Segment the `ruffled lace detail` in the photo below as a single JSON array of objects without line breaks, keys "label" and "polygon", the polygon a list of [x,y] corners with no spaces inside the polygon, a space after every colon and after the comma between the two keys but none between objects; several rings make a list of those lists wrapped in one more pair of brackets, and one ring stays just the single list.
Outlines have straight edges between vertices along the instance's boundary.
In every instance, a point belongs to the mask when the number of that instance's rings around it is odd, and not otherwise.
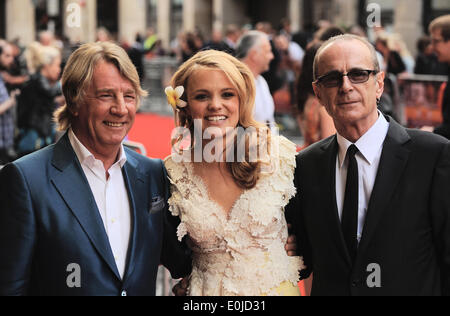
[{"label": "ruffled lace detail", "polygon": [[176,163],[169,157],[165,162],[171,183],[172,196],[169,200],[170,210],[173,216],[179,216],[181,223],[178,229],[178,236],[180,240],[188,234],[194,245],[192,249],[194,254],[193,269],[190,279],[189,295],[196,296],[210,295],[217,296],[244,296],[281,295],[275,289],[283,283],[289,282],[295,287],[299,279],[299,271],[304,267],[301,257],[288,257],[284,247],[287,240],[287,226],[284,214],[284,208],[296,192],[293,182],[295,165],[296,146],[284,137],[272,136],[271,159],[272,169],[270,173],[262,174],[255,188],[245,191],[237,200],[228,216],[217,203],[210,199],[207,189],[202,180],[193,174],[193,165],[189,163]]}]

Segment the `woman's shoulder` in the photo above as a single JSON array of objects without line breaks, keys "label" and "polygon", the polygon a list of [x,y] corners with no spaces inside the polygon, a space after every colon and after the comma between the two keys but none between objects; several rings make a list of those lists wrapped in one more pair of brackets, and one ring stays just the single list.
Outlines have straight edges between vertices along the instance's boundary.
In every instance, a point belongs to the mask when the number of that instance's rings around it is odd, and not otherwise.
[{"label": "woman's shoulder", "polygon": [[297,154],[297,145],[288,139],[284,136],[278,135],[273,135],[271,141],[273,149],[272,148],[273,152],[272,156],[279,157],[280,161],[283,162],[295,165],[295,158]]},{"label": "woman's shoulder", "polygon": [[285,177],[286,175],[293,174],[296,166],[297,145],[283,136],[276,135],[272,135],[270,143],[271,143],[270,152],[271,170],[270,174],[277,174],[280,176]]},{"label": "woman's shoulder", "polygon": [[170,178],[174,180],[176,180],[182,177],[184,173],[184,165],[182,161],[178,161],[174,155],[170,155],[164,159],[164,165]]}]

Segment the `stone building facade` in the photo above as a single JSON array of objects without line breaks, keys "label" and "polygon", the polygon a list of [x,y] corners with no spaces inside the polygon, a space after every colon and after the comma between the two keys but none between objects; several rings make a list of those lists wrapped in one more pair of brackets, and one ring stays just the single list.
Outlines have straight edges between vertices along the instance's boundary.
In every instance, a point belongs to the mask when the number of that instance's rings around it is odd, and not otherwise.
[{"label": "stone building facade", "polygon": [[49,29],[66,36],[71,40],[85,42],[95,40],[96,29],[101,26],[108,28],[118,40],[132,41],[138,32],[143,33],[149,27],[154,27],[166,47],[180,30],[193,30],[198,27],[207,37],[214,28],[224,29],[227,24],[253,24],[259,21],[268,21],[277,27],[281,18],[288,17],[292,22],[293,31],[300,30],[320,20],[328,20],[341,26],[350,26],[356,24],[364,24],[367,17],[371,12],[367,12],[368,5],[375,2],[380,8],[382,22],[389,25],[392,30],[402,35],[411,50],[415,52],[415,42],[423,33],[430,20],[438,15],[450,12],[450,3],[446,0],[275,0],[0,0],[0,36],[10,40],[19,38],[24,45],[35,39],[38,30]]}]

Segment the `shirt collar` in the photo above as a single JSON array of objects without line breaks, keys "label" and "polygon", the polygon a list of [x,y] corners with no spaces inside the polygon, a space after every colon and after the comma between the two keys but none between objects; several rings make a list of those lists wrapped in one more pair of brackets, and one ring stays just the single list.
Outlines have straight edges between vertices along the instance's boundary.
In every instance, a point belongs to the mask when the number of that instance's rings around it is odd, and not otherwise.
[{"label": "shirt collar", "polygon": [[[382,146],[386,138],[389,128],[389,124],[383,114],[379,111],[379,117],[375,124],[358,140],[355,144],[361,154],[367,162],[371,165],[379,153]],[[339,165],[342,169],[348,148],[353,144],[338,133],[337,135],[337,139],[339,146]]]},{"label": "shirt collar", "polygon": [[[93,154],[82,144],[76,136],[72,129],[70,127],[68,134],[69,139],[72,146],[75,152],[75,153],[81,164],[84,164],[90,167],[94,165],[97,160]],[[127,161],[127,158],[122,144],[120,147],[119,158],[114,165],[118,165],[122,168]]]}]

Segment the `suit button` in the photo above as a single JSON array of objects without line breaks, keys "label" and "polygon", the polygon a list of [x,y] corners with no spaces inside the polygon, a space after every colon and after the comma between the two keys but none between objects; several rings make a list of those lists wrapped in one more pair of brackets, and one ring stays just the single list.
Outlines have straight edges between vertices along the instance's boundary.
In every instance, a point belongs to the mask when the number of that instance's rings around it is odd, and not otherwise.
[{"label": "suit button", "polygon": [[124,289],[121,294],[122,297],[126,297],[127,295],[127,293]]}]

